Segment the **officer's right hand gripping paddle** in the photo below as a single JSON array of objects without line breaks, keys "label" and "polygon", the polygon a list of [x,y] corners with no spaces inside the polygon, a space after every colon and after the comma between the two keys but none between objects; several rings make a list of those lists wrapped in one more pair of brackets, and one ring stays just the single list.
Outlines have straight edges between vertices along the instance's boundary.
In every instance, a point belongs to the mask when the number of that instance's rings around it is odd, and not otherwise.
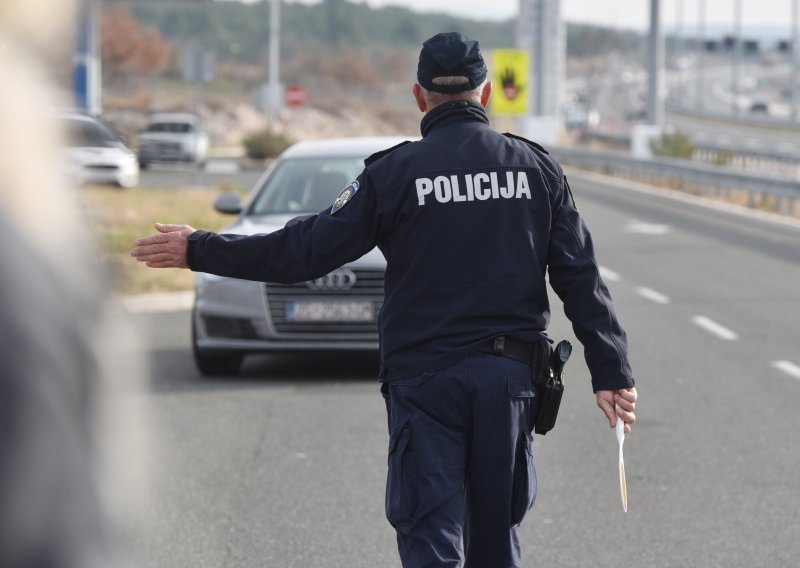
[{"label": "officer's right hand gripping paddle", "polygon": [[624,421],[617,415],[616,428],[616,435],[619,446],[619,457],[618,461],[619,477],[621,496],[622,504],[624,512],[627,513],[627,492],[623,453],[623,446],[625,437],[624,430]]}]

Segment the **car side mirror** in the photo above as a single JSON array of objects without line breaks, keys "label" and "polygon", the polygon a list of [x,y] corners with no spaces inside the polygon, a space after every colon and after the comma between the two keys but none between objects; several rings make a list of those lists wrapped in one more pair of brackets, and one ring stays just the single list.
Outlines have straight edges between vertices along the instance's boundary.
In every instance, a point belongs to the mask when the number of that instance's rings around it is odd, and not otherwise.
[{"label": "car side mirror", "polygon": [[227,192],[220,195],[215,199],[213,206],[219,212],[225,214],[237,215],[241,213],[243,209],[240,197],[234,193]]}]

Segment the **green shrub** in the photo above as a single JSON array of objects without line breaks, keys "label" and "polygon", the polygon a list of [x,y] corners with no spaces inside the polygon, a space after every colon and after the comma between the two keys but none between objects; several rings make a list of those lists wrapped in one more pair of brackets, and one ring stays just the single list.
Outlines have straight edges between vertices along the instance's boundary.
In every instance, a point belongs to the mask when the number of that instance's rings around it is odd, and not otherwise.
[{"label": "green shrub", "polygon": [[679,129],[672,132],[665,132],[650,142],[650,149],[655,155],[660,156],[689,159],[692,158],[695,148],[689,135]]},{"label": "green shrub", "polygon": [[243,141],[247,157],[251,159],[258,160],[275,157],[294,142],[286,135],[282,133],[272,132],[267,129],[253,132],[245,137]]}]

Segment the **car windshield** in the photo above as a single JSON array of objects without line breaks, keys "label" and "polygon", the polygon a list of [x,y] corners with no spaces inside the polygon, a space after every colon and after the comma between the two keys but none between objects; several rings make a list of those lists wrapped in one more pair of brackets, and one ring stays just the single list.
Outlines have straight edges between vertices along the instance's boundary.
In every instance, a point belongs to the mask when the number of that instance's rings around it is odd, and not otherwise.
[{"label": "car windshield", "polygon": [[249,215],[258,215],[296,213],[315,213],[331,207],[339,194],[347,184],[354,180],[364,167],[363,159],[358,157],[323,157],[325,158],[286,159],[281,161],[259,190],[248,212]]},{"label": "car windshield", "polygon": [[157,122],[149,125],[146,132],[163,133],[179,133],[181,134],[194,132],[194,126],[191,124],[183,122]]},{"label": "car windshield", "polygon": [[88,120],[67,119],[66,130],[67,128],[67,142],[70,147],[113,147],[119,145],[118,139],[104,126],[94,121]]}]

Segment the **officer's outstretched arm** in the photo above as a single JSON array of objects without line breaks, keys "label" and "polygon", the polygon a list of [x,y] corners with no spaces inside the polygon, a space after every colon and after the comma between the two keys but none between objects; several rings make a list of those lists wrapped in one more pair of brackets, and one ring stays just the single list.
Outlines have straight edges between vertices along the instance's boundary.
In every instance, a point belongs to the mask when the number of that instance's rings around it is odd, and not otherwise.
[{"label": "officer's outstretched arm", "polygon": [[600,275],[594,252],[591,236],[586,225],[576,209],[566,178],[562,176],[562,183],[554,195],[550,246],[548,259],[550,284],[564,303],[565,313],[570,320],[576,335],[584,346],[586,361],[591,374],[594,391],[619,389],[632,387],[634,383],[627,355],[627,337],[617,318],[609,292]]},{"label": "officer's outstretched arm", "polygon": [[[204,231],[195,231],[185,226],[190,231],[184,235],[157,235],[138,240],[132,255],[151,266],[160,267],[176,266],[217,275],[259,281],[289,283],[317,278],[344,264],[362,256],[375,247],[381,220],[375,193],[368,183],[366,171],[352,185],[348,199],[339,199],[336,205],[300,222],[269,234],[247,236],[239,235],[222,235]],[[162,253],[160,241],[171,241],[171,247],[177,250],[183,242],[185,263],[173,261],[163,264],[157,261]]]}]

